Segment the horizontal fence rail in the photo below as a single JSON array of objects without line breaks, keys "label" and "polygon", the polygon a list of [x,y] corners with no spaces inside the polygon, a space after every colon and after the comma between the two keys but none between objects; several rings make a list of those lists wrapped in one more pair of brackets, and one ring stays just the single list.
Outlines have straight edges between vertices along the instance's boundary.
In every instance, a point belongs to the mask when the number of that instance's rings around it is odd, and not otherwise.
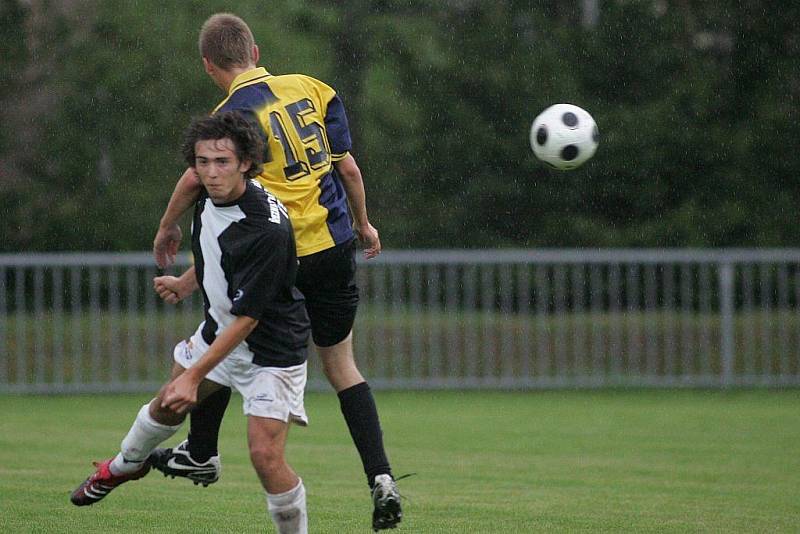
[{"label": "horizontal fence rail", "polygon": [[[358,280],[362,298],[355,328],[355,349],[360,368],[374,386],[388,388],[535,388],[624,386],[663,387],[800,386],[800,249],[539,250],[417,250],[385,252],[375,259],[359,262]],[[191,334],[203,318],[199,293],[173,307],[161,302],[151,287],[156,272],[150,253],[0,254],[0,392],[46,393],[153,390],[167,378],[174,344]],[[328,388],[313,350],[309,362],[309,388]],[[173,274],[190,264],[187,257],[182,257]]]}]

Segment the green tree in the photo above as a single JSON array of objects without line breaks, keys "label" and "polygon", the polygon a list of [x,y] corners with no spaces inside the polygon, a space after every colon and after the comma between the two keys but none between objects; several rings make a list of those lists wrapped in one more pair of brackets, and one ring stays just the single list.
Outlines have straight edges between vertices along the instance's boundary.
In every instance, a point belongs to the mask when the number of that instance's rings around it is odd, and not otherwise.
[{"label": "green tree", "polygon": [[[371,215],[387,247],[613,246],[798,246],[800,237],[794,209],[800,200],[800,156],[794,148],[800,138],[800,31],[796,28],[800,7],[776,1],[726,0],[719,2],[602,2],[595,26],[583,23],[583,2],[533,3],[525,1],[283,0],[269,3],[245,0],[234,9],[250,23],[260,46],[263,65],[274,73],[304,72],[325,81],[341,92],[351,119],[355,154],[365,174]],[[83,249],[96,250],[148,249],[159,216],[183,167],[178,154],[179,137],[191,116],[207,113],[222,96],[202,72],[196,47],[198,27],[211,13],[232,8],[224,1],[159,2],[151,0],[80,3],[80,13],[58,0],[8,1],[0,5],[3,130],[0,136],[3,228],[2,251]],[[528,127],[537,113],[555,102],[573,102],[591,111],[600,126],[601,145],[594,159],[577,171],[559,174],[537,163],[528,145]]]}]

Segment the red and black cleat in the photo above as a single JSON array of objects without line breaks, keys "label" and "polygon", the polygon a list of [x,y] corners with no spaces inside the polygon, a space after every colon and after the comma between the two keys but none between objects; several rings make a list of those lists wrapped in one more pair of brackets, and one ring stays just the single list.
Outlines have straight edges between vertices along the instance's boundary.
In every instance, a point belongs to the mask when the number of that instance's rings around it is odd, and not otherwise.
[{"label": "red and black cleat", "polygon": [[70,499],[73,504],[77,506],[84,506],[93,504],[101,500],[105,497],[115,488],[125,482],[142,478],[150,471],[150,465],[149,461],[145,461],[144,465],[137,471],[131,473],[116,475],[112,474],[109,468],[113,458],[111,458],[99,463],[93,462],[97,470],[85,480],[71,495]]}]

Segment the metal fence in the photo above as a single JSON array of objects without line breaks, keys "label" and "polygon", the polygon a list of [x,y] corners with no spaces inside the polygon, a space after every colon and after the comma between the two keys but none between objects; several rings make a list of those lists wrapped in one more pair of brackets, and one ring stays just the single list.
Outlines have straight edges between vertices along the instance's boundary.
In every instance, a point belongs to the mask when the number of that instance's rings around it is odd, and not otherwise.
[{"label": "metal fence", "polygon": [[[385,252],[377,259],[360,263],[358,281],[362,295],[354,344],[359,366],[373,386],[399,388],[525,388],[639,386],[675,387],[800,386],[800,249],[773,250],[438,250]],[[32,254],[0,256],[0,392],[75,392],[152,390],[166,379],[174,344],[194,331],[203,314],[199,294],[174,307],[161,303],[150,287],[156,272],[149,253],[126,254]],[[309,363],[311,389],[328,388],[313,351]]]}]

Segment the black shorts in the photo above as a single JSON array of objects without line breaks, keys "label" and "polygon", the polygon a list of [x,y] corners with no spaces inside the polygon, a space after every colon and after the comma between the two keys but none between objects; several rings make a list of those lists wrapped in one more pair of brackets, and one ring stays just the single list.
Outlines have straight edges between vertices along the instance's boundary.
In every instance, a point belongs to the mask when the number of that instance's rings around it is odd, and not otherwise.
[{"label": "black shorts", "polygon": [[352,329],[359,299],[359,291],[355,282],[356,264],[356,241],[352,241],[306,256],[300,257],[296,281],[296,285],[305,296],[307,309],[311,324],[313,342],[320,347],[326,347],[334,345],[345,339]]}]

